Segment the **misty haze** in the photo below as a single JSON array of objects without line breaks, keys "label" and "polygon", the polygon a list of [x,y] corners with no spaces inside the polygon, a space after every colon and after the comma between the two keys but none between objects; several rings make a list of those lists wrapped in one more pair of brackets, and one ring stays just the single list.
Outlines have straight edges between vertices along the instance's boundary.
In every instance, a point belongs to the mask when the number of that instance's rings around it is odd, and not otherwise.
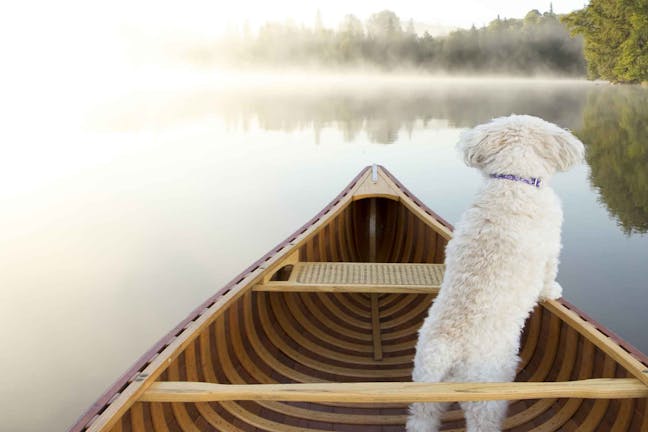
[{"label": "misty haze", "polygon": [[[238,17],[219,21],[215,31],[209,20],[221,11],[215,6],[196,0],[196,11],[180,11],[176,29],[173,9],[161,7],[160,22],[140,27],[138,21],[157,6],[149,3],[94,12],[97,20],[63,26],[61,38],[25,37],[26,48],[14,52],[27,63],[8,72],[5,95],[11,106],[0,134],[7,150],[0,163],[0,241],[5,246],[0,254],[0,322],[9,330],[4,341],[15,350],[0,356],[0,367],[9,372],[0,378],[3,426],[12,431],[61,430],[69,426],[136,359],[202,301],[315,214],[366,165],[383,164],[432,209],[453,224],[472,201],[482,181],[478,173],[464,165],[454,146],[463,129],[512,113],[536,115],[570,130],[586,145],[586,164],[555,178],[552,185],[563,202],[565,219],[559,279],[569,300],[643,352],[647,352],[645,287],[648,253],[648,78],[641,74],[646,53],[635,54],[634,45],[617,40],[614,53],[597,51],[583,24],[593,17],[560,4],[534,4],[513,17],[494,12],[474,24],[437,20],[434,13],[415,15],[396,8],[376,10],[312,7],[264,19],[265,5],[246,19],[245,2],[235,7]],[[55,34],[55,21],[38,16],[36,20]]]}]

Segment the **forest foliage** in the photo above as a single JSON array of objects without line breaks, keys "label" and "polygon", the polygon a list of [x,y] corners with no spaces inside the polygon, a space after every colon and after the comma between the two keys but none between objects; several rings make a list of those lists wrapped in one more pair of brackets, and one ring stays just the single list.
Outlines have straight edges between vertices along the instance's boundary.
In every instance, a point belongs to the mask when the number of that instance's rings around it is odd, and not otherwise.
[{"label": "forest foliage", "polygon": [[583,115],[583,125],[575,133],[587,144],[586,159],[591,169],[590,182],[599,192],[601,200],[626,234],[648,233],[648,90],[629,87],[625,88],[608,88],[601,92],[590,93]]},{"label": "forest foliage", "polygon": [[625,82],[629,83],[648,82],[648,0],[591,0],[585,8],[571,13],[563,17],[562,21],[567,24],[573,33],[584,37],[584,54],[587,61],[587,69],[588,77],[592,79],[600,78],[614,82]]},{"label": "forest foliage", "polygon": [[393,11],[385,10],[374,14],[365,23],[353,15],[346,15],[337,29],[324,28],[319,13],[311,27],[291,22],[265,24],[254,34],[246,27],[236,34],[229,35],[216,49],[212,47],[209,53],[194,53],[204,56],[217,57],[235,66],[271,67],[275,66],[343,68],[375,68],[388,71],[412,69],[434,72],[444,71],[469,73],[546,74],[581,76],[585,73],[582,39],[571,35],[556,13],[532,10],[522,19],[507,19],[497,18],[482,28],[458,29],[445,36],[433,37],[429,33],[417,34],[412,21],[403,22]]}]

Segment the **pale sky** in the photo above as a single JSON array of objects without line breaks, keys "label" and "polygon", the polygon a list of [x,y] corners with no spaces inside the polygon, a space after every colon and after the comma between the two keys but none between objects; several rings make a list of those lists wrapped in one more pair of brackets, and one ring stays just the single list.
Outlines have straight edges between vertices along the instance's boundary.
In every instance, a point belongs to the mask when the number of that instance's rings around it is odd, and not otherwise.
[{"label": "pale sky", "polygon": [[[363,1],[353,0],[328,0],[324,1],[286,0],[261,1],[255,0],[236,0],[225,2],[221,0],[190,0],[179,2],[145,0],[141,1],[109,2],[113,11],[121,9],[123,18],[133,22],[165,23],[180,27],[191,27],[197,30],[208,31],[225,26],[229,23],[241,23],[247,20],[253,27],[269,20],[282,21],[289,18],[312,25],[317,10],[320,10],[325,26],[334,27],[345,14],[352,13],[364,20],[373,13],[386,9],[392,10],[403,19],[414,19],[421,22],[457,27],[469,27],[473,24],[478,26],[486,24],[498,15],[510,18],[523,17],[529,10],[536,9],[543,11],[549,10],[550,1],[546,0],[411,0],[388,1],[384,0]],[[585,0],[557,0],[552,3],[555,13],[564,13],[581,8],[588,2]]]},{"label": "pale sky", "polygon": [[[117,48],[113,42],[126,34],[129,39],[139,33],[145,38],[171,39],[179,43],[222,35],[229,28],[240,26],[246,21],[253,29],[268,21],[284,21],[290,19],[312,26],[318,9],[326,27],[335,27],[345,15],[351,13],[364,21],[373,13],[386,9],[393,10],[403,21],[411,19],[427,24],[467,28],[474,24],[479,27],[486,24],[499,15],[504,18],[520,18],[533,8],[543,12],[549,9],[550,0],[400,0],[396,1],[378,0],[369,1],[349,0],[182,0],[114,0],[107,2],[80,0],[41,0],[34,2],[11,2],[4,6],[0,21],[0,45],[10,51],[33,47],[41,50],[48,45],[56,46],[57,50],[75,46],[87,47],[86,51],[104,51],[104,55]],[[565,13],[584,7],[587,0],[554,0],[553,5],[555,13]]]},{"label": "pale sky", "polygon": [[[386,9],[392,10],[403,20],[413,19],[421,23],[454,27],[483,26],[496,17],[521,18],[531,9],[548,10],[550,2],[546,0],[400,0],[396,1],[320,0],[227,0],[114,0],[107,2],[92,0],[38,0],[34,2],[8,2],[0,15],[0,50],[3,54],[3,76],[0,87],[5,102],[15,96],[8,111],[14,112],[18,103],[30,111],[48,101],[53,103],[63,98],[72,104],[69,87],[82,87],[85,83],[95,91],[99,88],[110,94],[115,86],[122,88],[126,79],[133,80],[132,70],[123,70],[133,61],[146,62],[145,56],[149,55],[164,58],[177,47],[185,47],[200,42],[207,42],[224,33],[227,28],[247,22],[253,28],[267,21],[283,21],[290,19],[312,26],[318,9],[326,27],[335,27],[344,15],[351,13],[364,21],[373,13]],[[584,6],[587,0],[554,0],[553,6],[555,13],[566,13]],[[38,105],[25,96],[32,92],[34,96],[60,91],[59,97],[38,98]],[[144,73],[145,81],[151,81],[151,73]],[[79,90],[78,96],[82,97],[87,93]],[[126,74],[122,80],[119,74]]]},{"label": "pale sky", "polygon": [[[219,33],[230,24],[239,24],[247,21],[253,27],[270,20],[283,21],[290,18],[311,25],[314,21],[315,14],[319,9],[325,26],[334,27],[344,15],[351,13],[364,20],[373,13],[386,9],[392,10],[404,20],[413,19],[419,22],[456,27],[482,26],[498,16],[512,18],[523,17],[529,10],[536,9],[543,11],[549,10],[550,0],[400,0],[396,1],[378,0],[317,0],[313,1],[299,0],[186,0],[182,1],[156,0],[115,0],[108,2],[80,0],[60,0],[56,2],[42,0],[41,2],[12,2],[3,8],[3,14],[10,24],[49,24],[58,28],[82,26],[88,29],[122,25],[150,28],[164,27],[206,35]],[[553,5],[555,13],[563,13],[582,8],[587,0],[554,0]]]}]

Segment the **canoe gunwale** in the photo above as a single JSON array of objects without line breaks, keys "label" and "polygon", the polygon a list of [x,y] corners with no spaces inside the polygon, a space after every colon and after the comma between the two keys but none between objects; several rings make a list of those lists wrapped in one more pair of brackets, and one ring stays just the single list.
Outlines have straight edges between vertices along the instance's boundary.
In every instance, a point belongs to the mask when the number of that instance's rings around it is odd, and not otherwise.
[{"label": "canoe gunwale", "polygon": [[[264,269],[264,264],[287,247],[298,237],[315,224],[343,199],[366,173],[371,170],[371,166],[367,166],[357,174],[355,178],[325,207],[307,222],[236,276],[222,288],[203,302],[196,308],[183,320],[140,357],[136,361],[125,373],[121,375],[115,383],[104,392],[70,428],[67,432],[81,432],[91,425],[102,412],[132,383],[138,380],[141,373],[163,350],[193,322],[202,316],[208,308],[227,293],[250,274],[258,269]],[[445,221],[439,220],[444,224],[449,224]],[[388,176],[393,177],[384,169]]]},{"label": "canoe gunwale", "polygon": [[[255,284],[262,282],[263,278],[288,257],[296,244],[300,243],[322,219],[327,220],[331,217],[330,211],[344,201],[351,201],[355,196],[347,196],[357,186],[359,181],[372,170],[368,165],[330,203],[306,223],[235,277],[228,283],[196,308],[183,320],[140,357],[110,388],[103,393],[75,423],[68,432],[81,432],[91,427],[110,406],[118,400],[120,395],[133,385],[129,399],[130,403],[136,401],[157,377],[159,373],[146,375],[146,371],[152,363],[159,363],[163,356],[165,361],[171,361],[179,346],[174,346],[170,351],[164,352],[179,339],[191,339],[185,331],[189,329],[196,330],[194,323],[199,322],[202,326],[205,320],[210,320],[220,309],[210,309],[219,301],[225,302],[227,294],[234,290],[236,297],[248,287],[252,291]],[[644,366],[646,370],[640,371],[648,381],[648,357],[562,298],[555,303],[580,316],[583,321],[590,324],[601,333],[599,343],[604,344],[604,338],[608,338],[619,346],[632,358]],[[426,206],[386,169],[380,165],[381,172],[389,179],[410,202],[403,202],[407,207],[416,206],[419,214],[425,214],[434,220],[441,229],[451,233],[453,226]],[[161,370],[161,366],[157,365],[155,371]],[[119,404],[127,406],[123,400]],[[103,425],[108,427],[110,422]]]},{"label": "canoe gunwale", "polygon": [[579,308],[563,298],[560,298],[556,301],[579,316],[580,318],[594,326],[600,333],[609,338],[647,368],[643,373],[648,373],[648,355],[646,355],[612,331],[597,321]]}]

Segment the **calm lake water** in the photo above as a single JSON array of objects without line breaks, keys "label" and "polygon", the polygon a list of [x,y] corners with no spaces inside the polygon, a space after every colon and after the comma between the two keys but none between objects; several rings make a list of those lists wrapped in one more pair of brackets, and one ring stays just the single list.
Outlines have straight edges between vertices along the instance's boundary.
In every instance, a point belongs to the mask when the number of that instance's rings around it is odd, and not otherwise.
[{"label": "calm lake water", "polygon": [[536,81],[330,78],[318,81],[277,77],[269,84],[253,77],[241,82],[198,81],[180,86],[161,86],[106,96],[76,117],[25,129],[29,137],[4,157],[0,193],[0,322],[4,328],[0,358],[1,431],[61,430],[71,425],[87,406],[145,351],[199,303],[320,210],[367,164],[382,163],[425,203],[452,223],[468,207],[482,180],[477,172],[463,165],[453,147],[461,130],[509,113],[537,115],[574,131],[587,145],[587,164],[555,177],[551,183],[563,201],[565,216],[560,276],[566,298],[647,353],[648,293],[648,89],[574,81]]}]

